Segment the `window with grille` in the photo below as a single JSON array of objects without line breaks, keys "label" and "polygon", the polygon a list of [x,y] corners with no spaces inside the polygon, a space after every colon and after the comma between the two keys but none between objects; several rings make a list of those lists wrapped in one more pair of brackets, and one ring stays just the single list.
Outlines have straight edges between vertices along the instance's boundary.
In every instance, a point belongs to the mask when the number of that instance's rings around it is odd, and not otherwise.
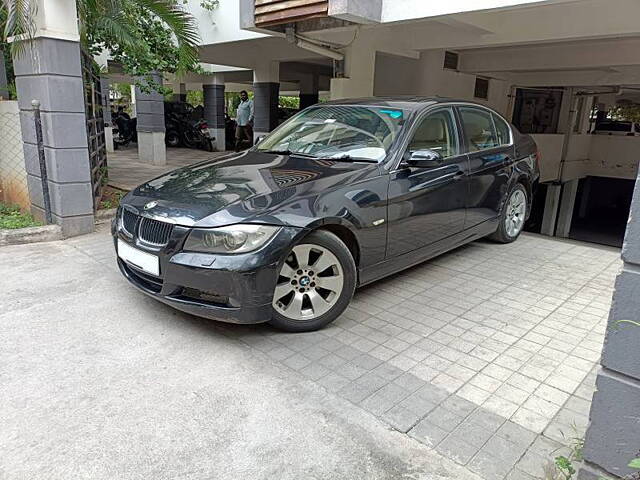
[{"label": "window with grille", "polygon": [[458,69],[458,64],[459,56],[457,53],[449,51],[445,51],[444,63],[443,68],[447,69],[456,70]]},{"label": "window with grille", "polygon": [[487,100],[488,99],[489,79],[478,77],[476,77],[474,92],[474,97]]}]

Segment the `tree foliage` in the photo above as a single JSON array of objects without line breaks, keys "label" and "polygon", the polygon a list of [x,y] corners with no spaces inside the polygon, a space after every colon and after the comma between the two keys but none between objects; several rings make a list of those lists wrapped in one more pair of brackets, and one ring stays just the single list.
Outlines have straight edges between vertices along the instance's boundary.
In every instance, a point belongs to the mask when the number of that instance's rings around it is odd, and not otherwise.
[{"label": "tree foliage", "polygon": [[[190,71],[198,71],[198,47],[200,40],[197,25],[194,18],[185,10],[181,0],[78,0],[77,4],[82,46],[91,54],[98,54],[104,49],[108,49],[113,59],[122,64],[125,73],[133,75],[145,75],[153,71],[172,72],[183,74]],[[2,38],[19,35],[31,37],[34,31],[33,17],[35,0],[0,0],[0,26],[3,32]],[[26,42],[16,42],[12,46],[16,55],[15,46]],[[216,2],[207,1],[215,9]]]}]

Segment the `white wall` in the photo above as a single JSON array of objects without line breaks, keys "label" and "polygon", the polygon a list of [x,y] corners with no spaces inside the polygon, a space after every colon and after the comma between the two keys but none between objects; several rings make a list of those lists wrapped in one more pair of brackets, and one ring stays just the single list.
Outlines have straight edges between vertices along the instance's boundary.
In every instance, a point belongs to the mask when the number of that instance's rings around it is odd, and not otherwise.
[{"label": "white wall", "polygon": [[488,100],[474,98],[475,75],[443,69],[444,55],[444,50],[423,51],[418,60],[384,54],[378,54],[376,58],[375,82],[374,89],[375,95],[402,95],[409,94],[427,96],[440,96],[473,101],[488,105],[508,117],[509,96],[510,86],[502,80],[490,79]]},{"label": "white wall", "polygon": [[599,135],[591,135],[592,138],[589,156],[590,160],[589,165],[589,175],[619,178],[636,179],[638,172],[638,167],[640,160],[640,137],[615,136]]},{"label": "white wall", "polygon": [[382,22],[389,22],[400,21],[418,18],[424,18],[457,13],[489,9],[509,7],[534,3],[559,3],[557,2],[546,2],[538,0],[450,0],[446,1],[418,0],[383,0],[382,15]]},{"label": "white wall", "polygon": [[[563,170],[562,181],[566,181],[587,176],[598,176],[616,178],[635,179],[638,173],[638,166],[640,162],[640,137],[615,136],[582,134],[571,136],[567,151],[567,156]],[[540,181],[545,182],[557,180],[564,139],[564,135],[560,134],[532,134],[541,155],[540,167],[541,173]]]},{"label": "white wall", "polygon": [[202,43],[202,45],[221,43],[258,38],[266,36],[266,35],[246,30],[240,30],[240,5],[238,0],[220,0],[218,8],[211,12],[211,11],[204,9],[200,6],[200,0],[188,0],[186,8],[194,17],[197,21],[199,26]]}]

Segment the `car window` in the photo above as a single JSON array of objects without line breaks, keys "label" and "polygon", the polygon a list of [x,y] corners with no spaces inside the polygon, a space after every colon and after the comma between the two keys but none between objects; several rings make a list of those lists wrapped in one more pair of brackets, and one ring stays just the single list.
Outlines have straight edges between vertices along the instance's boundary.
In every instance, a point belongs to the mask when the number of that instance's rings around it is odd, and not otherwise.
[{"label": "car window", "polygon": [[460,107],[460,112],[466,141],[470,152],[473,152],[495,147],[499,145],[493,121],[489,112],[483,109],[468,107]]},{"label": "car window", "polygon": [[458,154],[458,145],[454,118],[451,110],[445,109],[427,115],[420,123],[415,131],[408,148],[410,152],[429,149],[438,152],[444,158],[450,157]]},{"label": "car window", "polygon": [[506,122],[502,118],[497,115],[493,114],[493,118],[496,129],[498,143],[501,145],[509,145],[511,142],[511,133],[510,128]]}]

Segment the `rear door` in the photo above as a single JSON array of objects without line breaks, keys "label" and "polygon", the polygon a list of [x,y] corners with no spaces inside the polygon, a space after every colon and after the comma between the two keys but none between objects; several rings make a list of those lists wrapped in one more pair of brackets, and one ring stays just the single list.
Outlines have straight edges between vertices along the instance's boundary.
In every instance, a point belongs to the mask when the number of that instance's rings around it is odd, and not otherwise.
[{"label": "rear door", "polygon": [[430,149],[438,152],[443,157],[440,165],[429,168],[410,167],[402,164],[390,174],[388,205],[388,229],[387,258],[404,254],[426,246],[460,232],[464,227],[468,164],[467,157],[461,150],[458,127],[452,107],[440,107],[427,113],[416,121],[403,152],[406,156],[417,150]]},{"label": "rear door", "polygon": [[504,119],[487,109],[479,106],[461,106],[456,107],[458,112],[463,133],[463,142],[468,153],[469,163],[469,193],[467,199],[467,212],[465,228],[469,228],[498,216],[508,188],[512,170],[514,151],[511,129]]}]

